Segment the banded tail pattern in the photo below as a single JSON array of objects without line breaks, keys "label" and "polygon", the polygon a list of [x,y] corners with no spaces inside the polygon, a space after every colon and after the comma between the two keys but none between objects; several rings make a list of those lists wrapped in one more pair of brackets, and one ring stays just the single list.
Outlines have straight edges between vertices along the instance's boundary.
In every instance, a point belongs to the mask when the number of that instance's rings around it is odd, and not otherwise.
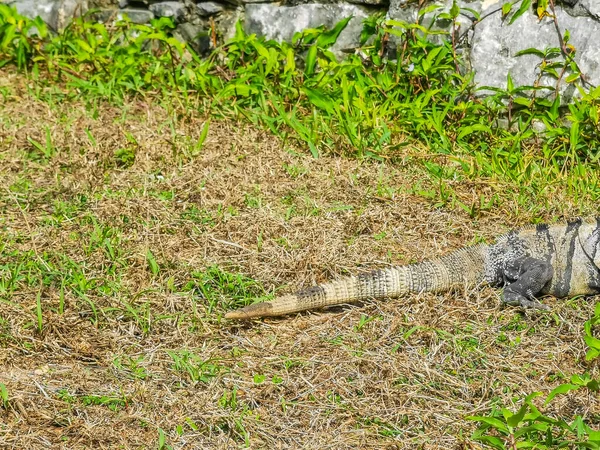
[{"label": "banded tail pattern", "polygon": [[400,296],[408,293],[431,292],[442,292],[464,284],[473,284],[485,281],[487,246],[479,245],[458,250],[446,256],[410,265],[393,267],[355,276],[349,277],[303,289],[293,294],[284,295],[271,301],[253,304],[226,314],[226,319],[247,319],[270,316],[278,316],[301,311],[369,299],[377,299]]}]

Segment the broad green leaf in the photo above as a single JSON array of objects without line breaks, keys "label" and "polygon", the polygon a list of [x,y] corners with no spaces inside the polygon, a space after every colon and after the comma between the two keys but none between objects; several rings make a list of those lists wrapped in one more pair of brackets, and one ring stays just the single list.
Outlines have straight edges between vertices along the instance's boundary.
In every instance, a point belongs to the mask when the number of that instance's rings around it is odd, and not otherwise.
[{"label": "broad green leaf", "polygon": [[560,98],[560,94],[557,93],[550,109],[551,118],[554,120],[558,119],[559,115],[559,109],[561,101]]},{"label": "broad green leaf", "polygon": [[336,107],[336,103],[334,103],[330,97],[328,97],[322,92],[318,90],[309,88],[304,86],[301,89],[305,94],[313,105],[322,110],[326,111],[331,114],[333,114]]},{"label": "broad green leaf", "polygon": [[470,8],[464,7],[460,8],[464,11],[467,11],[474,15],[475,20],[479,21],[481,18],[481,14],[475,10]]},{"label": "broad green leaf", "polygon": [[460,134],[459,132],[458,139],[460,140],[466,136],[474,132],[479,131],[490,133],[492,132],[491,128],[489,126],[481,124],[476,124],[462,128]]},{"label": "broad green leaf", "polygon": [[595,359],[599,357],[597,356],[600,356],[600,350],[594,349],[589,349],[586,353],[586,358],[585,356],[586,361],[590,361]]},{"label": "broad green leaf", "polygon": [[450,10],[450,15],[452,19],[454,19],[459,16],[460,10],[460,9],[458,5],[457,4],[456,0],[453,0],[453,4]]},{"label": "broad green leaf", "polygon": [[526,12],[527,12],[529,8],[531,5],[531,0],[521,0],[521,4],[519,9],[514,13],[509,22],[509,25],[511,25],[521,16]]},{"label": "broad green leaf", "polygon": [[505,433],[510,432],[504,423],[498,419],[492,417],[478,416],[468,416],[467,419],[469,420],[478,421],[490,425],[496,429]]},{"label": "broad green leaf", "polygon": [[294,52],[292,48],[288,48],[286,54],[286,59],[285,57],[286,62],[284,70],[285,73],[292,73],[295,71],[296,65],[295,60],[295,56]]},{"label": "broad green leaf", "polygon": [[496,449],[500,450],[504,450],[507,448],[504,444],[503,440],[497,437],[493,436],[482,436],[476,439],[479,441],[485,443],[492,446]]},{"label": "broad green leaf", "polygon": [[210,119],[204,123],[204,124],[199,138],[194,147],[194,151],[197,152],[201,150],[204,142],[205,141],[208,134],[210,123]]},{"label": "broad green leaf", "polygon": [[316,63],[317,55],[317,46],[313,45],[308,50],[305,62],[305,73],[310,76],[314,73]]},{"label": "broad green leaf", "polygon": [[594,379],[595,380],[590,380],[586,385],[586,387],[590,390],[594,392],[598,392],[600,389],[600,385],[599,381]]},{"label": "broad green leaf", "polygon": [[427,56],[426,60],[430,63],[433,64],[434,59],[437,57],[440,52],[441,51],[445,48],[441,46],[440,46],[431,50]]},{"label": "broad green leaf", "polygon": [[563,394],[579,388],[579,386],[574,384],[566,383],[568,384],[564,384],[560,385],[551,391],[547,397],[543,405],[547,405],[555,396],[559,394]]},{"label": "broad green leaf", "polygon": [[232,94],[237,96],[246,97],[250,96],[250,94],[254,94],[258,92],[258,91],[254,86],[250,86],[241,82],[236,82],[238,83],[229,84],[222,92],[223,95],[227,94],[230,95]]},{"label": "broad green leaf", "polygon": [[1,383],[0,384],[0,398],[2,401],[2,405],[6,408],[8,407],[9,395],[8,390],[5,384]]},{"label": "broad green leaf", "polygon": [[526,435],[532,431],[536,431],[545,432],[550,426],[550,424],[545,422],[537,422],[528,426],[522,427],[513,433],[514,437],[519,437],[523,435]]},{"label": "broad green leaf", "polygon": [[528,108],[529,108],[534,100],[532,99],[522,97],[518,97],[514,99],[514,103],[520,105],[524,106]]},{"label": "broad green leaf", "polygon": [[148,249],[146,256],[147,261],[149,269],[153,275],[157,275],[159,272],[159,266],[155,259],[155,258],[152,252]]},{"label": "broad green leaf", "polygon": [[515,414],[507,418],[507,424],[511,427],[516,428],[521,422],[528,408],[528,406],[525,402],[521,407]]},{"label": "broad green leaf", "polygon": [[334,44],[337,40],[340,34],[346,27],[348,23],[352,18],[352,16],[350,16],[340,21],[330,30],[323,32],[317,39],[317,46],[323,48],[327,48]]},{"label": "broad green leaf", "polygon": [[531,55],[530,54],[538,56],[541,58],[543,58],[546,56],[544,52],[535,48],[528,48],[523,50],[522,50],[515,53],[515,56]]},{"label": "broad green leaf", "polygon": [[574,121],[571,126],[570,133],[570,149],[573,154],[576,152],[579,141],[579,123],[578,121]]},{"label": "broad green leaf", "polygon": [[509,71],[507,74],[507,90],[510,94],[511,93],[514,91],[514,84]]},{"label": "broad green leaf", "polygon": [[518,449],[522,449],[529,448],[539,450],[544,450],[548,448],[546,445],[540,443],[536,440],[534,441],[521,441],[516,443],[514,448]]},{"label": "broad green leaf", "polygon": [[[421,9],[420,10],[419,8],[418,17],[422,17],[430,13],[439,9],[443,8],[443,5],[436,3],[434,3]],[[391,20],[387,23],[392,22]],[[400,25],[396,25],[394,26],[398,26]]]}]

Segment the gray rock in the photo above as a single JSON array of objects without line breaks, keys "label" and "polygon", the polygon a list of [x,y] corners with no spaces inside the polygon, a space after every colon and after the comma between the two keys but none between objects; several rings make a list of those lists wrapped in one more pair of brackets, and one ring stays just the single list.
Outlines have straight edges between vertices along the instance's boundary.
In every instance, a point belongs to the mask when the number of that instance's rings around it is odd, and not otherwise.
[{"label": "gray rock", "polygon": [[211,48],[211,43],[208,31],[204,27],[187,22],[177,26],[174,35],[183,42],[187,42],[198,54],[203,55],[208,53]]},{"label": "gray rock", "polygon": [[[347,3],[370,6],[387,6],[390,4],[390,0],[346,0]],[[283,4],[286,6],[296,6],[305,4],[316,3],[314,0],[283,0]],[[277,1],[275,0],[240,0],[244,3],[267,3],[270,1]],[[321,4],[336,4],[341,2],[338,0],[319,0],[318,3]]]},{"label": "gray rock", "polygon": [[241,8],[232,10],[230,9],[224,9],[222,13],[216,17],[215,21],[217,28],[222,34],[222,39],[225,41],[232,39],[235,35],[235,27],[237,22],[244,20],[245,16],[244,12]]},{"label": "gray rock", "polygon": [[57,31],[65,28],[67,24],[71,21],[73,17],[80,15],[88,10],[88,4],[87,0],[18,0],[7,3],[15,7],[19,13],[27,17],[34,18],[38,16],[48,24],[50,28]]},{"label": "gray rock", "polygon": [[390,4],[390,0],[347,0],[349,1],[349,3],[366,5],[369,6],[387,6]]},{"label": "gray rock", "polygon": [[222,12],[224,9],[223,5],[211,1],[206,2],[201,2],[196,5],[196,10],[199,15],[203,17],[213,16]]},{"label": "gray rock", "polygon": [[[362,28],[362,20],[389,2],[388,18],[413,23],[417,20],[418,10],[429,6],[434,2],[426,0],[322,0],[318,3],[307,3],[315,0],[282,0],[284,5],[263,0],[224,0],[237,8],[226,7],[217,0],[170,0],[0,0],[0,2],[14,5],[21,14],[31,17],[40,16],[53,29],[63,29],[73,16],[87,10],[88,6],[101,8],[97,18],[104,21],[117,19],[126,13],[134,23],[147,23],[154,17],[173,17],[178,24],[175,35],[191,44],[201,54],[207,52],[211,46],[207,17],[214,21],[219,37],[230,38],[235,34],[235,23],[245,15],[245,31],[276,40],[290,40],[295,32],[324,25],[330,28],[345,17],[354,16],[331,50],[340,57],[345,49],[352,49],[357,46]],[[474,14],[464,9],[469,8],[483,15],[501,7],[506,0],[457,0],[461,12],[457,19],[460,33],[470,30],[458,51],[465,56],[466,63],[475,70],[475,82],[480,86],[506,87],[507,74],[510,73],[515,85],[531,85],[538,79],[540,58],[534,55],[515,56],[518,51],[530,48],[545,49],[559,46],[558,37],[551,17],[539,21],[532,8],[511,25],[502,20],[499,12],[487,17],[473,27]],[[600,46],[597,42],[600,35],[600,0],[557,0],[556,12],[561,34],[568,28],[571,38],[570,42],[576,49],[576,61],[590,83],[600,86]],[[440,13],[449,12],[454,0],[434,0],[440,6],[420,18],[421,25],[432,30],[440,30],[446,33],[428,36],[436,43],[449,38],[453,25],[452,20],[440,18]],[[564,99],[575,91],[574,87],[562,82],[560,86]],[[557,82],[549,77],[541,79],[542,85],[554,86]],[[391,50],[395,38],[391,36]]]},{"label": "gray rock", "polygon": [[185,7],[181,2],[175,1],[163,1],[165,2],[154,3],[149,5],[148,9],[157,17],[171,17],[177,23],[184,21],[186,12]]},{"label": "gray rock", "polygon": [[[313,3],[315,3],[311,0],[283,0],[280,4],[287,6],[295,6]],[[336,0],[319,0],[320,5],[321,4],[331,4],[336,3]],[[264,2],[266,1],[261,2],[255,1],[242,0],[243,3],[268,3],[269,1]]]},{"label": "gray rock", "polygon": [[[227,3],[237,6],[253,3],[262,3],[277,2],[277,0],[223,0]],[[278,5],[281,6],[281,4]]]},{"label": "gray rock", "polygon": [[574,16],[589,17],[594,19],[600,22],[600,2],[597,0],[579,0],[572,4],[567,5],[572,7],[568,12]]},{"label": "gray rock", "polygon": [[[163,2],[166,0],[128,0],[128,2],[130,6],[146,8],[150,5]],[[183,4],[183,1],[179,2]]]},{"label": "gray rock", "polygon": [[116,16],[116,20],[122,19],[126,15],[134,23],[140,24],[149,23],[154,17],[154,13],[146,9],[140,8],[128,8],[119,10]]},{"label": "gray rock", "polygon": [[90,9],[95,8],[100,8],[100,9],[104,8],[113,7],[119,5],[119,2],[125,0],[89,0],[89,7]]},{"label": "gray rock", "polygon": [[295,6],[280,6],[272,4],[248,4],[245,9],[246,17],[245,26],[246,32],[252,33],[279,41],[290,41],[294,33],[309,28],[314,28],[322,25],[332,27],[341,20],[349,16],[354,16],[342,32],[331,50],[339,55],[342,50],[356,48],[359,43],[359,39],[362,28],[362,20],[369,16],[372,11],[364,7],[347,4],[310,4]]},{"label": "gray rock", "polygon": [[[530,48],[544,49],[552,47],[560,47],[553,19],[547,18],[540,21],[533,13],[525,13],[511,25],[503,22],[499,13],[488,17],[476,26],[471,52],[471,61],[475,74],[475,82],[481,86],[489,86],[505,88],[507,83],[507,74],[510,73],[515,85],[533,85],[539,73],[538,65],[542,61],[538,56],[532,55],[514,56],[517,52]],[[600,35],[600,23],[589,18],[573,17],[562,9],[556,8],[557,19],[563,34],[565,29],[569,29],[571,36],[570,42],[577,50],[576,61],[591,83],[595,85],[600,85],[600,47],[597,42]],[[568,98],[573,90],[572,86],[568,87],[564,81],[560,85],[562,94]],[[541,79],[542,85],[555,86],[557,81],[549,77]],[[498,3],[491,4],[488,8],[496,8],[502,4],[499,0]]]}]

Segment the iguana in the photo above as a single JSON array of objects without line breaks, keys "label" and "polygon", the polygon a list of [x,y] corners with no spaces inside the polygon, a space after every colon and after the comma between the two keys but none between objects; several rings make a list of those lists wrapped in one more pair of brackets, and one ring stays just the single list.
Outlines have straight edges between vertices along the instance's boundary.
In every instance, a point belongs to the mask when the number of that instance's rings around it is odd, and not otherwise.
[{"label": "iguana", "polygon": [[226,314],[227,319],[248,319],[258,317],[283,315],[299,311],[368,299],[395,297],[409,293],[432,292],[444,292],[463,285],[488,284],[494,286],[504,286],[502,300],[509,305],[544,309],[548,308],[536,300],[537,296],[548,295],[563,297],[600,293],[600,217],[593,222],[575,221],[560,225],[536,225],[514,230],[497,238],[496,243],[491,245],[480,244],[460,249],[445,256],[409,265],[388,268],[303,289],[293,294],[281,296],[271,301],[253,304]]}]

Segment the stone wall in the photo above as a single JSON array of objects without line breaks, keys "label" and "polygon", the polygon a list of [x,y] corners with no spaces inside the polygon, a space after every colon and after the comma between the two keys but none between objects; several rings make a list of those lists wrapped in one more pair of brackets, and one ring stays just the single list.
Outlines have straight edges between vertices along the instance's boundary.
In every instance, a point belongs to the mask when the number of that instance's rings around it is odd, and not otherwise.
[{"label": "stone wall", "polygon": [[[98,20],[109,21],[126,13],[133,22],[145,23],[156,17],[172,17],[177,25],[176,36],[189,42],[200,52],[210,51],[214,35],[220,40],[232,37],[236,21],[243,20],[246,31],[278,40],[289,40],[296,31],[321,25],[332,26],[344,17],[353,16],[333,49],[337,54],[357,48],[363,18],[377,12],[383,12],[391,19],[415,22],[418,14],[418,0],[350,0],[346,2],[327,0],[317,3],[306,0],[286,0],[277,3],[261,0],[186,0],[172,1],[150,0],[0,0],[16,7],[20,13],[30,16],[40,15],[53,29],[63,28],[71,17],[92,8],[99,8]],[[501,16],[500,9],[505,0],[457,0],[462,12],[458,19],[460,26],[459,35],[464,34],[464,53],[471,68],[475,70],[475,82],[482,86],[506,87],[507,74],[510,73],[516,85],[532,85],[539,71],[540,58],[534,55],[514,56],[518,51],[532,47],[540,49],[560,46],[557,24],[561,34],[568,29],[571,37],[570,42],[576,50],[576,60],[590,85],[600,85],[600,0],[557,0],[556,23],[553,17],[538,18],[533,7],[509,26]],[[452,25],[448,19],[439,18],[439,12],[450,10],[453,0],[438,0],[443,9],[428,13],[422,17],[421,24],[432,29],[450,30]],[[463,8],[468,8],[480,14],[483,19],[476,24],[474,14]],[[551,85],[554,81],[549,78],[541,81]]]}]

